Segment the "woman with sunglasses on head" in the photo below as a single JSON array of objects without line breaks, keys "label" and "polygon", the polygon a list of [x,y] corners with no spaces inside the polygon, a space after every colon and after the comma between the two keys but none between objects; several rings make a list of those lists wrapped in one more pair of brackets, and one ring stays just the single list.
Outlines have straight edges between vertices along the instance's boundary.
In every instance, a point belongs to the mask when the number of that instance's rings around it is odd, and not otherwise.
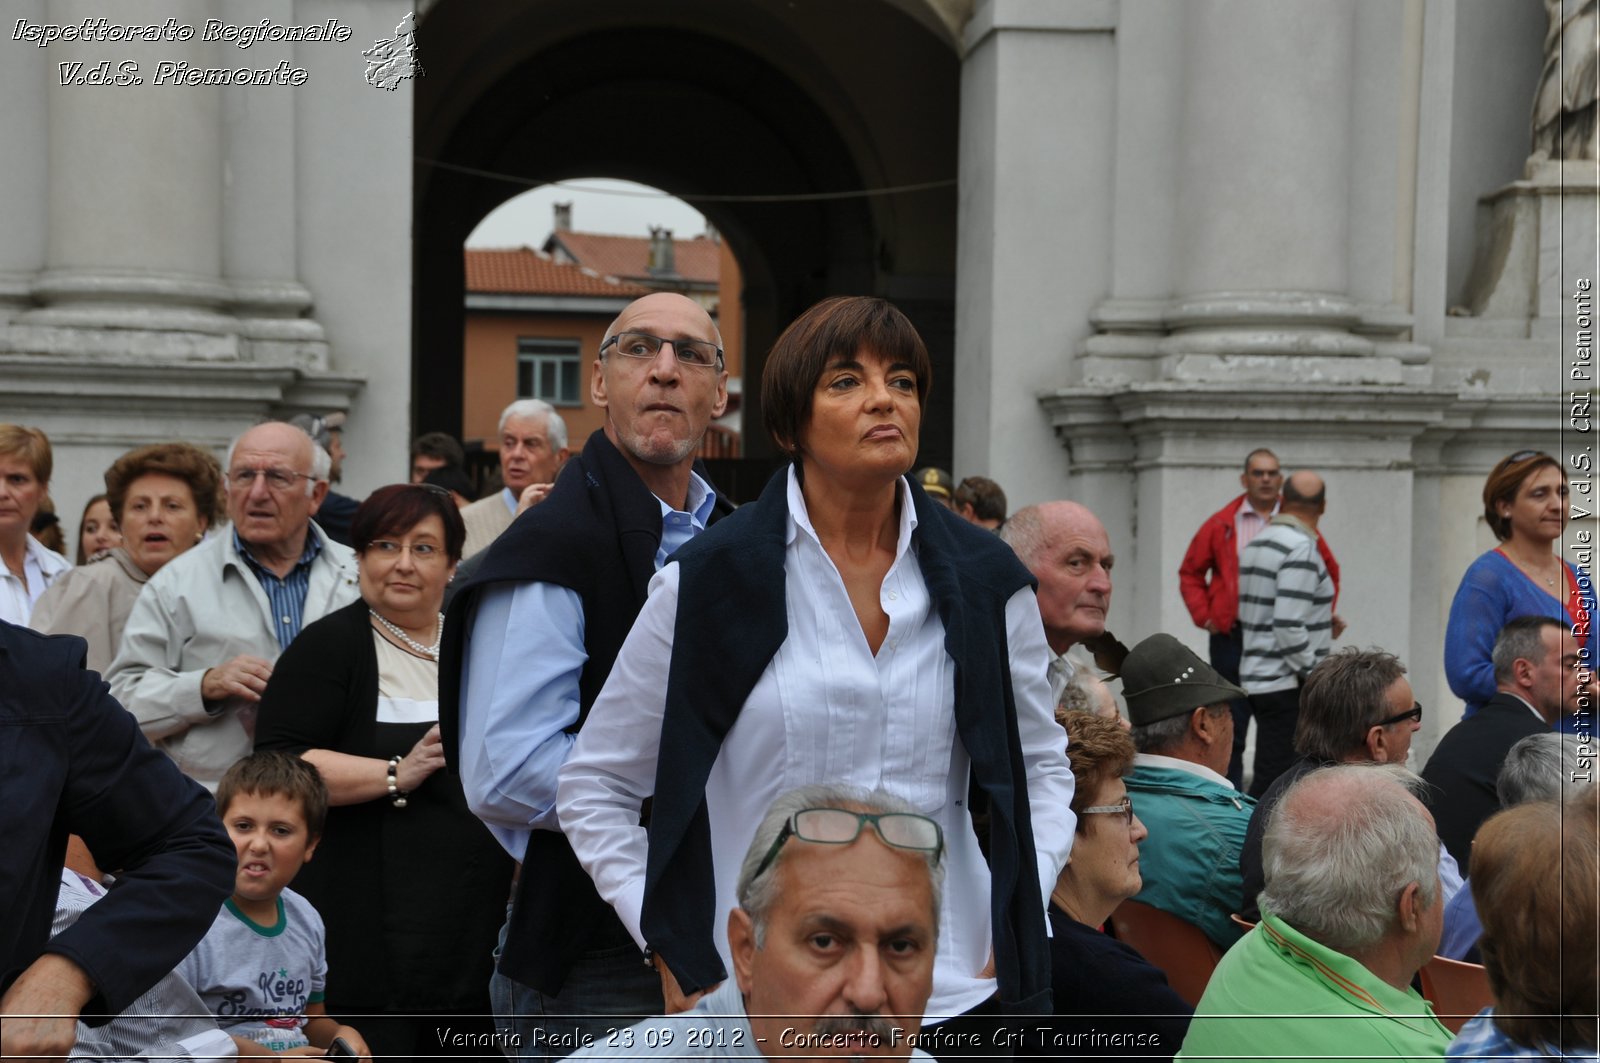
[{"label": "woman with sunglasses on head", "polygon": [[[727,977],[726,929],[743,841],[753,834],[762,809],[781,791],[825,781],[899,792],[944,828],[950,879],[927,1023],[965,1016],[975,1029],[998,1020],[1001,1007],[1047,1008],[1044,901],[1072,842],[1071,777],[1050,707],[1048,654],[1030,576],[1003,541],[934,503],[910,480],[931,373],[926,347],[906,317],[882,299],[838,297],[819,302],[786,329],[766,361],[761,392],[767,429],[790,462],[760,496],[682,548],[659,574],[561,773],[557,812],[576,853],[630,931],[657,954],[669,1003]],[[990,862],[981,853],[968,804],[974,792],[988,802]],[[647,843],[638,810],[653,795]]]},{"label": "woman with sunglasses on head", "polygon": [[443,594],[459,559],[466,531],[450,493],[424,484],[381,487],[360,504],[350,524],[359,566],[360,600],[308,625],[279,658],[261,699],[255,747],[295,752],[318,768],[330,790],[326,839],[294,885],[324,916],[329,974],[326,995],[329,1013],[387,1015],[361,1024],[375,1056],[421,1056],[442,1050],[426,1014],[450,1013],[456,1029],[492,1034],[488,1021],[490,962],[511,878],[511,861],[467,807],[459,779],[445,770],[438,724],[438,660]]},{"label": "woman with sunglasses on head", "polygon": [[1589,626],[1596,617],[1596,595],[1588,572],[1561,559],[1556,547],[1569,519],[1568,488],[1562,466],[1555,457],[1539,451],[1525,450],[1501,459],[1488,476],[1483,491],[1485,518],[1501,545],[1479,557],[1465,572],[1450,609],[1445,639],[1445,670],[1451,690],[1466,702],[1466,716],[1472,715],[1497,692],[1491,652],[1501,627],[1520,616],[1548,616],[1572,626],[1582,646],[1589,646]]}]

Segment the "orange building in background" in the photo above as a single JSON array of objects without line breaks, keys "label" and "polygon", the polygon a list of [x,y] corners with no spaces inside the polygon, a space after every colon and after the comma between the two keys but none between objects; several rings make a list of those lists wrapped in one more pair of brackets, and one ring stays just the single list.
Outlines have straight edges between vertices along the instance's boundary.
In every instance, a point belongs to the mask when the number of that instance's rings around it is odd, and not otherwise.
[{"label": "orange building in background", "polygon": [[574,450],[603,422],[603,413],[589,402],[590,369],[608,325],[629,301],[654,291],[676,291],[702,304],[717,322],[723,336],[730,391],[729,409],[708,434],[701,451],[706,458],[740,456],[740,396],[742,392],[742,323],[739,270],[731,254],[714,234],[676,241],[668,230],[653,230],[651,238],[573,232],[564,227],[563,207],[557,206],[557,227],[541,249],[466,250],[463,441],[498,450],[498,416],[505,406],[519,398],[540,398],[557,407],[567,425]]}]

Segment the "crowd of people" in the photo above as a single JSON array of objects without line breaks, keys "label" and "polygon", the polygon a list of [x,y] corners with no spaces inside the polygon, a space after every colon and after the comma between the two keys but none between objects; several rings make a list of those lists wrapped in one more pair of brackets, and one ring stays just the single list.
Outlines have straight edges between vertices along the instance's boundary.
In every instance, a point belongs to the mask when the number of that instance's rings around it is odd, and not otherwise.
[{"label": "crowd of people", "polygon": [[[1173,588],[1207,637],[1209,661],[1163,631],[1125,645],[1107,630],[1115,555],[1105,525],[1081,502],[1052,500],[1012,511],[994,480],[915,466],[933,364],[911,321],[880,298],[824,299],[785,329],[764,364],[761,413],[784,462],[755,502],[734,507],[696,458],[702,434],[729,402],[721,334],[691,299],[660,293],[631,302],[606,331],[590,380],[605,426],[574,447],[558,410],[534,399],[509,404],[499,422],[500,484],[476,501],[459,442],[432,432],[412,444],[409,480],[356,499],[337,494],[344,414],[308,414],[245,428],[219,460],[186,442],[139,447],[116,459],[80,521],[76,566],[32,533],[53,472],[49,441],[36,429],[0,424],[0,720],[4,835],[24,854],[0,880],[3,1052],[47,1055],[205,1045],[204,1055],[615,1057],[822,1055],[1202,1058],[1594,1056],[1596,791],[1582,767],[1593,722],[1592,580],[1554,552],[1569,513],[1560,463],[1535,450],[1508,455],[1484,485],[1485,520],[1502,544],[1467,570],[1451,611],[1444,667],[1466,711],[1416,776],[1406,768],[1422,715],[1401,660],[1379,648],[1340,648],[1339,565],[1318,528],[1330,485],[1259,448],[1245,457],[1241,494],[1200,525]],[[1110,926],[1130,900],[1185,922],[1223,957],[1196,1001]],[[1453,1036],[1412,983],[1436,953],[1482,961],[1496,1002]]]}]

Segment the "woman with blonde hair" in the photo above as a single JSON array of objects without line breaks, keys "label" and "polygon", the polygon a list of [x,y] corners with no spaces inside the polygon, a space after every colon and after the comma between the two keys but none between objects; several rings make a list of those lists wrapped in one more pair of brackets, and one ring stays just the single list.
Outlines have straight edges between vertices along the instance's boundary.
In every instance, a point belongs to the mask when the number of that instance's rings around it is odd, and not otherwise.
[{"label": "woman with blonde hair", "polygon": [[67,558],[43,545],[32,533],[33,523],[47,494],[53,466],[52,450],[48,439],[40,429],[0,423],[0,563],[0,620],[27,626],[36,603],[53,582],[72,567]]}]

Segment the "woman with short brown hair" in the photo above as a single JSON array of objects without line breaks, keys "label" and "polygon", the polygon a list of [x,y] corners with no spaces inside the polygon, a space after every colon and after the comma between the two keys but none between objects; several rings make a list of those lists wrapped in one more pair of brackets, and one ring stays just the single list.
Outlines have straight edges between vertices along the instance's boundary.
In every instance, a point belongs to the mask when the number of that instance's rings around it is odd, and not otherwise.
[{"label": "woman with short brown hair", "polygon": [[[1006,1003],[1048,1006],[1044,897],[1071,844],[1070,775],[1049,703],[1048,654],[1031,576],[1006,544],[935,503],[905,475],[915,464],[931,372],[926,346],[904,313],[880,298],[836,296],[808,310],[781,334],[765,364],[762,407],[769,433],[789,461],[758,498],[695,538],[662,568],[561,773],[558,807],[562,827],[605,898],[686,988],[706,988],[726,975],[726,927],[743,847],[770,801],[785,789],[838,781],[893,792],[941,823],[949,875],[927,1023],[966,1020],[974,1033],[998,1018],[997,986]],[[989,800],[990,847],[986,864],[968,808],[969,788]],[[654,794],[647,844],[639,825],[639,803]]]},{"label": "woman with short brown hair", "polygon": [[33,626],[44,633],[74,633],[88,640],[88,668],[104,673],[115,658],[132,606],[147,580],[169,561],[196,545],[221,516],[221,468],[213,456],[190,443],[172,442],[136,448],[120,456],[104,474],[111,516],[122,530],[122,541],[102,556],[61,576],[39,600],[34,611]]}]

